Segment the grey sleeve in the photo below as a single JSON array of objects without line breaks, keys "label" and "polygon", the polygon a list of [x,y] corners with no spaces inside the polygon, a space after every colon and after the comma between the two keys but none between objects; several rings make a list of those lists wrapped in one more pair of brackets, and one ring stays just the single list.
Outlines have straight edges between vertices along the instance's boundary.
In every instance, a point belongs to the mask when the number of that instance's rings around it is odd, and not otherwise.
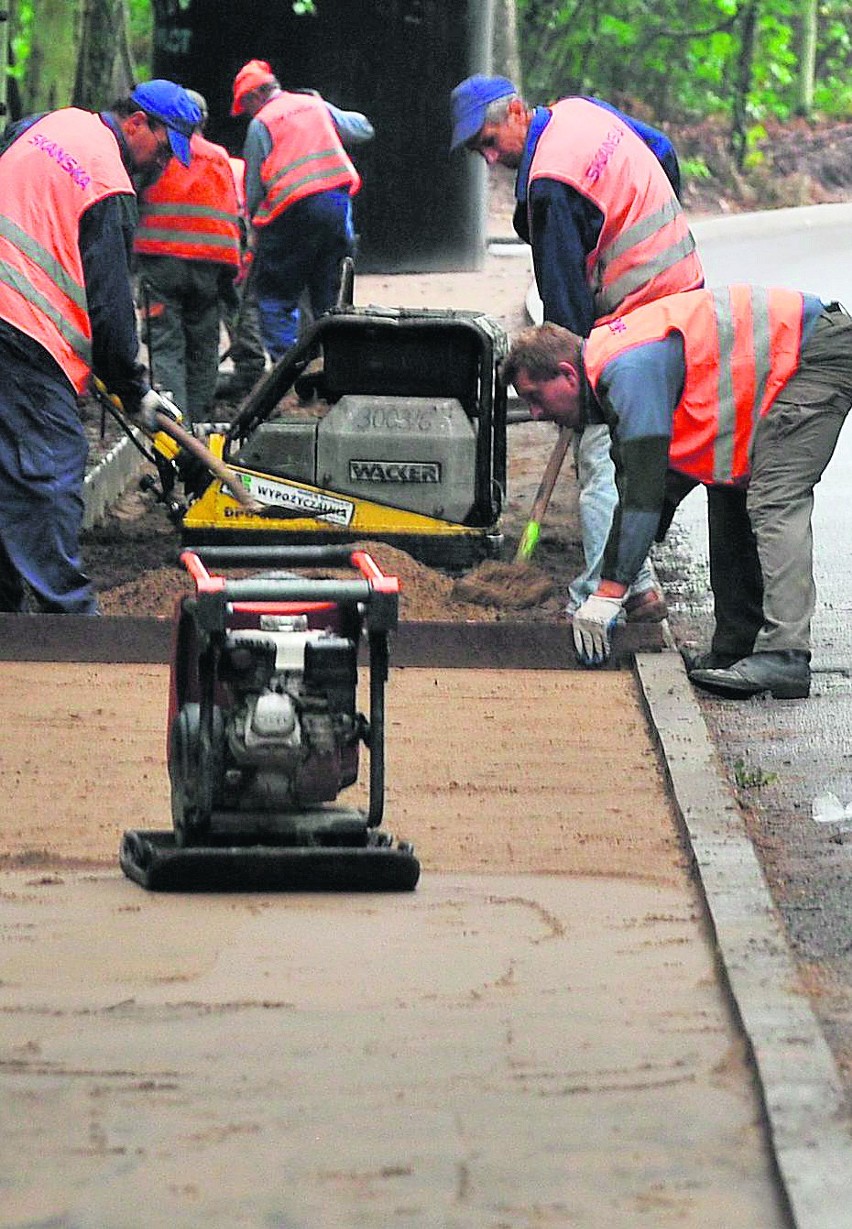
[{"label": "grey sleeve", "polygon": [[265,193],[261,177],[261,166],[273,148],[270,132],[261,121],[256,118],[250,121],[247,131],[243,149],[243,155],[246,164],[245,175],[245,192],[247,211],[251,219],[264,199]]},{"label": "grey sleeve", "polygon": [[372,140],[375,134],[373,126],[367,117],[358,111],[344,111],[325,101],[343,145],[349,147],[364,144]]}]

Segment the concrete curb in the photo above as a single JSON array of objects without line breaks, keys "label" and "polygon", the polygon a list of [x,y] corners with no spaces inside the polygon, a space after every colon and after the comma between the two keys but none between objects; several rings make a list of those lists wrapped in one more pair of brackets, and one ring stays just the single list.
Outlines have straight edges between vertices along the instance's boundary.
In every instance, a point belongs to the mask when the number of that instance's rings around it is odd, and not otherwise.
[{"label": "concrete curb", "polygon": [[799,978],[753,846],[742,823],[739,807],[724,776],[679,653],[669,652],[636,655],[636,670],[648,715],[662,754],[671,790],[692,852],[728,988],[752,1052],[779,1174],[796,1229],[845,1229],[852,1200],[852,1139],[842,1080]]},{"label": "concrete curb", "polygon": [[125,436],[107,453],[96,467],[85,476],[83,492],[84,508],[83,528],[90,529],[101,523],[107,510],[124,492],[130,483],[138,474],[145,462],[144,457],[130,439]]}]

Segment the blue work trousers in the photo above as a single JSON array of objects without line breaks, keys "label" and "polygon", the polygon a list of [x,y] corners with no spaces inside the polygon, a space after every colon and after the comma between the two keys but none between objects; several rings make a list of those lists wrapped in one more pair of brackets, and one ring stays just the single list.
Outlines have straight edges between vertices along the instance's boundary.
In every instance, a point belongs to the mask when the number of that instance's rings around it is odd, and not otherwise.
[{"label": "blue work trousers", "polygon": [[0,365],[4,374],[0,386],[0,611],[15,612],[25,609],[27,585],[39,610],[51,613],[98,614],[94,591],[81,566],[79,536],[84,512],[83,491],[88,445],[72,386],[46,353],[44,368],[31,362],[33,343],[3,330],[0,334]]},{"label": "blue work trousers", "polygon": [[347,191],[333,190],[312,195],[297,202],[269,224],[257,229],[257,244],[252,275],[264,345],[273,361],[277,361],[299,338],[301,310],[300,299],[305,295],[313,317],[317,318],[334,306],[339,290],[341,261],[355,250],[351,200]]}]

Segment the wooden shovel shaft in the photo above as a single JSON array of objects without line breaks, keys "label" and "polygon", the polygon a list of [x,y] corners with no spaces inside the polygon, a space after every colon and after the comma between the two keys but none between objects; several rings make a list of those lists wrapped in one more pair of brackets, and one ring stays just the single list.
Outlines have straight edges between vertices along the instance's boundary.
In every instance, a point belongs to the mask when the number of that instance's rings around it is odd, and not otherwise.
[{"label": "wooden shovel shaft", "polygon": [[220,480],[228,489],[236,501],[248,509],[256,510],[263,506],[255,501],[232,469],[199,440],[168,415],[158,412],[156,416],[159,428],[183,448],[201,461],[212,475]]},{"label": "wooden shovel shaft", "polygon": [[532,554],[538,541],[541,525],[573,435],[572,428],[564,426],[559,429],[557,438],[547,463],[532,506],[529,519],[519,542],[515,557],[516,562],[528,560]]},{"label": "wooden shovel shaft", "polygon": [[[207,469],[210,474],[218,479],[228,488],[235,500],[248,510],[255,512],[261,511],[264,506],[252,497],[233,470],[199,440],[167,414],[158,411],[156,418],[158,428],[188,452],[192,453]],[[121,413],[125,413],[123,403],[117,395],[111,392],[100,378],[93,375],[92,384],[96,394],[105,399]]]}]

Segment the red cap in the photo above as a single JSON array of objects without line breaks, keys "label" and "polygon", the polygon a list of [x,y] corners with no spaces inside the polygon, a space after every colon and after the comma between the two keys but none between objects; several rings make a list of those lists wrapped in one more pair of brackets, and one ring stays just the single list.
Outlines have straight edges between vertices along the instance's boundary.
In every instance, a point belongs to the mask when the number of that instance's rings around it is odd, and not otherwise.
[{"label": "red cap", "polygon": [[233,85],[233,101],[230,114],[235,117],[243,113],[243,100],[245,95],[266,84],[274,83],[276,79],[269,63],[265,61],[254,59],[245,64],[236,75]]}]

